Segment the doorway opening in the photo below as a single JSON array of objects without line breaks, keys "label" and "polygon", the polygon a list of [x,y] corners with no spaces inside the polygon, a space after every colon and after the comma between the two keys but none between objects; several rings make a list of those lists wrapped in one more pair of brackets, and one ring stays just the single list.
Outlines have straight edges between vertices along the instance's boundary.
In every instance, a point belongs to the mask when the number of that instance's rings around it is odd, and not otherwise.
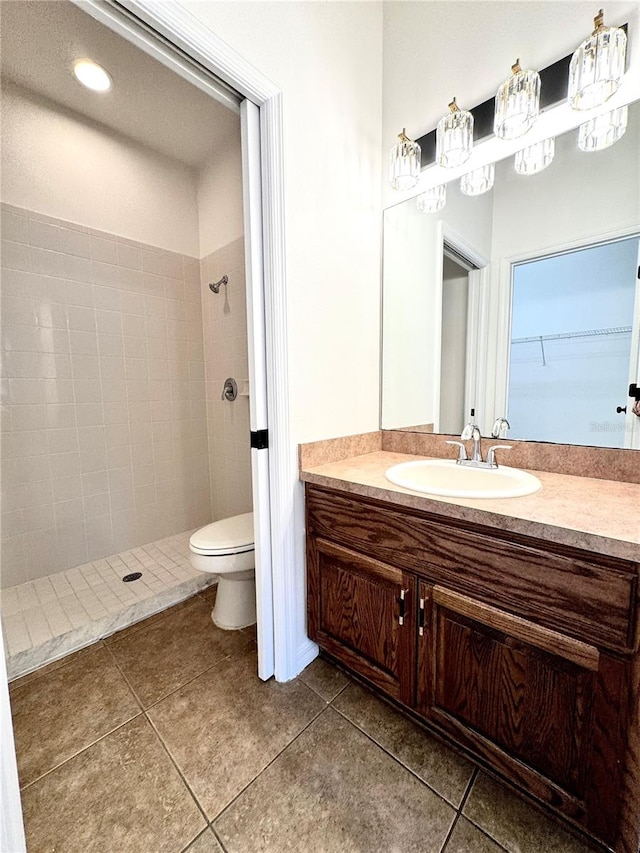
[{"label": "doorway opening", "polygon": [[[180,558],[164,569],[173,578],[143,577],[124,593],[110,587],[114,555],[144,561],[139,548],[259,506],[261,572],[270,591],[269,500],[252,501],[252,490],[269,495],[266,465],[253,472],[250,444],[250,392],[264,399],[264,330],[261,247],[247,246],[248,209],[254,208],[251,230],[261,232],[260,176],[248,145],[260,146],[256,106],[245,104],[241,131],[240,98],[201,69],[190,68],[186,78],[97,21],[73,4],[21,4],[2,12],[16,18],[3,45],[3,86],[7,111],[3,203],[14,250],[5,258],[11,302],[3,335],[10,351],[9,441],[4,443],[15,484],[13,525],[5,525],[3,581],[13,587],[29,586],[13,596],[20,606],[8,639],[22,657],[20,674],[30,668],[24,634],[34,649],[36,635],[60,654],[59,631],[96,612],[104,628],[114,597],[131,608],[133,622],[180,596],[189,566]],[[112,75],[113,91],[101,100],[81,89],[69,73],[66,58],[76,39],[91,47]],[[273,624],[270,594],[262,596],[263,662],[261,677],[273,674]],[[63,583],[58,574],[76,570],[77,585],[70,585],[70,610],[48,607],[41,596]],[[227,376],[235,376],[241,391],[233,403],[220,393]],[[22,603],[31,598],[42,609],[28,626]],[[213,297],[207,283],[229,275],[223,295]],[[35,504],[22,485],[35,476],[39,497]],[[245,293],[246,254],[252,255],[249,301]],[[12,50],[9,33],[23,33],[30,49],[17,37]],[[28,419],[32,407],[38,407],[39,423]],[[136,28],[130,16],[127,21],[130,37]]]},{"label": "doorway opening", "polygon": [[634,417],[627,397],[629,386],[638,378],[638,278],[640,238],[634,236],[527,261],[513,266],[512,322],[508,395],[508,416],[514,436],[525,439],[607,447],[633,447]]},{"label": "doorway opening", "polygon": [[441,308],[442,316],[439,417],[438,432],[459,435],[467,422],[475,416],[470,400],[471,370],[473,344],[470,335],[474,326],[472,314],[472,287],[479,268],[454,246],[444,241],[442,263],[442,293]]}]

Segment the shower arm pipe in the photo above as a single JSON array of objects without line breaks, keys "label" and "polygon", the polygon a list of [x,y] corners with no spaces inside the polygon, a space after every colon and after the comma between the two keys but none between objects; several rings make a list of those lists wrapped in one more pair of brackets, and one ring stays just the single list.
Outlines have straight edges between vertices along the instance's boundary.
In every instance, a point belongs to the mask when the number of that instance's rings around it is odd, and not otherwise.
[{"label": "shower arm pipe", "polygon": [[209,283],[209,287],[214,293],[218,294],[222,285],[226,286],[228,283],[228,276],[224,275],[218,282],[213,283]]}]

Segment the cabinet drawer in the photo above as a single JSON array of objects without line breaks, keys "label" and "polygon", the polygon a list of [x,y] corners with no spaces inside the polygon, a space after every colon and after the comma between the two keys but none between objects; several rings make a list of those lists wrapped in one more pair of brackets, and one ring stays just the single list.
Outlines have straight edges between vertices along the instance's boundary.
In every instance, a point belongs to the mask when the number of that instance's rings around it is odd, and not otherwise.
[{"label": "cabinet drawer", "polygon": [[310,532],[326,536],[404,569],[413,571],[429,580],[489,602],[543,625],[581,639],[621,651],[634,649],[636,641],[637,564],[546,543],[513,534],[505,534],[456,521],[445,522],[433,515],[413,510],[407,511],[374,501],[307,486],[307,515]]}]

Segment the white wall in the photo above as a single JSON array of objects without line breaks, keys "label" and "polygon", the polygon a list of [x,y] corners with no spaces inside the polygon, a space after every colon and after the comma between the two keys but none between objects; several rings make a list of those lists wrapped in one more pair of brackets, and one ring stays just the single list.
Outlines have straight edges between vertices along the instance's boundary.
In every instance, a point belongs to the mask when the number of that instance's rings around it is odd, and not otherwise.
[{"label": "white wall", "polygon": [[[576,2],[519,0],[484,2],[476,0],[413,2],[396,0],[384,4],[383,153],[384,160],[403,126],[411,138],[416,138],[432,130],[446,110],[453,95],[461,107],[472,107],[495,95],[498,86],[509,75],[511,66],[518,56],[523,67],[542,68],[573,51],[590,32],[597,5],[587,0]],[[635,0],[614,0],[605,5],[605,24],[616,25],[628,22],[630,26],[628,57],[629,75],[640,76],[640,4]],[[383,198],[385,208],[398,199],[384,179]]]},{"label": "white wall", "polygon": [[178,162],[157,154],[27,91],[19,87],[3,82],[2,101],[2,198],[6,203],[183,254],[199,256],[196,177],[193,170]]},{"label": "white wall", "polygon": [[226,144],[217,150],[213,159],[198,173],[197,188],[200,257],[204,258],[243,236],[242,175],[240,125],[238,121],[237,132],[227,138]]},{"label": "white wall", "polygon": [[434,423],[436,431],[443,431],[439,426],[440,412],[441,345],[443,336],[442,289],[442,267],[443,241],[461,240],[477,254],[488,260],[491,255],[493,192],[472,198],[463,195],[456,184],[450,184],[447,189],[447,201],[442,211],[436,214],[425,214],[418,211],[415,199],[409,199],[384,211],[384,218],[382,391],[381,424],[384,429],[404,428]]},{"label": "white wall", "polygon": [[380,149],[382,66],[382,7],[380,3],[197,2],[181,0],[181,4],[279,86],[284,93],[287,280],[289,294],[293,440],[303,441],[372,430],[378,427],[380,242]]}]

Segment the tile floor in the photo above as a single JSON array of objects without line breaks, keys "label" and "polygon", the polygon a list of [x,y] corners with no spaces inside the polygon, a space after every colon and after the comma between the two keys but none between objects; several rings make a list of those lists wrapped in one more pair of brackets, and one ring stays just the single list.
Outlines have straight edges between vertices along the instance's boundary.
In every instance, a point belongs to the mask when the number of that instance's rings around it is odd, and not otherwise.
[{"label": "tile floor", "polygon": [[255,631],[223,632],[213,626],[209,616],[215,593],[213,588],[11,684],[11,697],[28,848],[29,853],[281,853],[411,853],[586,853],[591,849],[320,658],[289,684],[263,683],[256,677]]},{"label": "tile floor", "polygon": [[[190,566],[188,541],[192,530],[167,538],[1,591],[0,603],[9,677],[14,678],[34,670],[190,596],[215,580],[211,576],[197,571]],[[142,577],[131,583],[123,583],[122,578],[131,573],[140,573]]]}]

